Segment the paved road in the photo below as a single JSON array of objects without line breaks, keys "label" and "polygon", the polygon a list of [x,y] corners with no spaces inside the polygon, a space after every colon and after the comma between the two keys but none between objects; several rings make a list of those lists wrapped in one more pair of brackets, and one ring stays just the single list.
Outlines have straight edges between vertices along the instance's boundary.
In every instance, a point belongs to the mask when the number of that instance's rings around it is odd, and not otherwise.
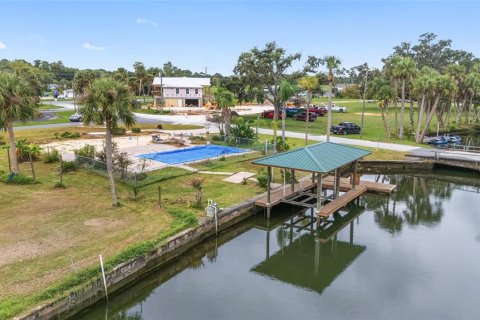
[{"label": "paved road", "polygon": [[[136,121],[138,123],[165,123],[180,124],[197,125],[203,127],[206,123],[206,115],[154,115],[138,113],[135,113]],[[413,150],[420,149],[419,147],[397,144],[370,141],[358,139],[353,139],[331,136],[330,142],[332,142],[367,147],[384,149],[403,152],[408,152]],[[21,130],[43,128],[52,128],[66,126],[77,126],[79,123],[65,123],[63,124],[51,124],[23,127],[16,127],[15,130]],[[66,109],[73,109],[73,102],[69,101],[58,101],[56,102],[52,102],[52,104],[64,107]],[[304,133],[286,131],[286,137],[297,138],[304,139],[305,135]],[[309,135],[309,139],[315,141],[325,141],[326,139],[325,135]],[[259,133],[272,135],[274,130],[268,129],[259,129]]]}]

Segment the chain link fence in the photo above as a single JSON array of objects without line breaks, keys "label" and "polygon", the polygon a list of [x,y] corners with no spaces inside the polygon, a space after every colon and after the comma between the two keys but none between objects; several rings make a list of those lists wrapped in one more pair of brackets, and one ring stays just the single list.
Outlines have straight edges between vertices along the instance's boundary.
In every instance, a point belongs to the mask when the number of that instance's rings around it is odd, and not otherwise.
[{"label": "chain link fence", "polygon": [[230,146],[248,150],[258,152],[263,155],[269,155],[274,154],[274,145],[268,140],[262,141],[258,139],[251,139],[247,138],[235,137],[231,136],[227,137],[223,135],[209,135],[208,140],[211,144],[220,145]]}]

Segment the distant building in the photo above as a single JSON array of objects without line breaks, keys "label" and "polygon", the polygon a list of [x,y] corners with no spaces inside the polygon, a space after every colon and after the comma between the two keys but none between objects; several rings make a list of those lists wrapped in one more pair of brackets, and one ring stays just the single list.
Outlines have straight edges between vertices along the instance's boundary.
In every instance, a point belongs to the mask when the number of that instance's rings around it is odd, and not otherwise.
[{"label": "distant building", "polygon": [[163,97],[165,103],[164,106],[169,107],[187,107],[192,106],[199,107],[203,107],[208,99],[210,98],[210,78],[200,78],[178,77],[155,77],[153,83],[152,83],[154,99],[154,106],[156,107],[162,97]]},{"label": "distant building", "polygon": [[336,84],[335,89],[336,87],[336,90],[341,92],[347,87],[352,85],[354,84],[348,83],[343,83],[339,84]]},{"label": "distant building", "polygon": [[67,89],[63,91],[63,94],[65,98],[74,98],[74,94],[75,96],[73,89]]},{"label": "distant building", "polygon": [[57,84],[47,84],[47,89],[50,90],[58,89],[59,85]]}]

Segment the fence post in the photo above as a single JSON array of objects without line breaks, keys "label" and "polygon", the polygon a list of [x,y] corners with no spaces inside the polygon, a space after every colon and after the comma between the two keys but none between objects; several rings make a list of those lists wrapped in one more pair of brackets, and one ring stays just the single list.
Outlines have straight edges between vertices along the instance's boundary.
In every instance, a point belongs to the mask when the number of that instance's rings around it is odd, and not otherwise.
[{"label": "fence post", "polygon": [[60,182],[62,185],[63,181],[63,160],[61,152],[60,154]]},{"label": "fence post", "polygon": [[159,208],[161,208],[161,186],[158,186],[158,194]]}]

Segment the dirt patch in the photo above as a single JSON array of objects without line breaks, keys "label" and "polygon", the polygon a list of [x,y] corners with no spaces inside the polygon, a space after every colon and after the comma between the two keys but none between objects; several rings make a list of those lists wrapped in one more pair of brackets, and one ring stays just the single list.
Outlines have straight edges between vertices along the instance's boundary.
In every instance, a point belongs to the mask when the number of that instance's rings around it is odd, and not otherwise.
[{"label": "dirt patch", "polygon": [[124,224],[124,222],[119,220],[114,220],[107,218],[95,218],[84,221],[84,225],[88,227],[91,227],[95,229],[97,228],[108,229],[115,228],[122,224]]}]

